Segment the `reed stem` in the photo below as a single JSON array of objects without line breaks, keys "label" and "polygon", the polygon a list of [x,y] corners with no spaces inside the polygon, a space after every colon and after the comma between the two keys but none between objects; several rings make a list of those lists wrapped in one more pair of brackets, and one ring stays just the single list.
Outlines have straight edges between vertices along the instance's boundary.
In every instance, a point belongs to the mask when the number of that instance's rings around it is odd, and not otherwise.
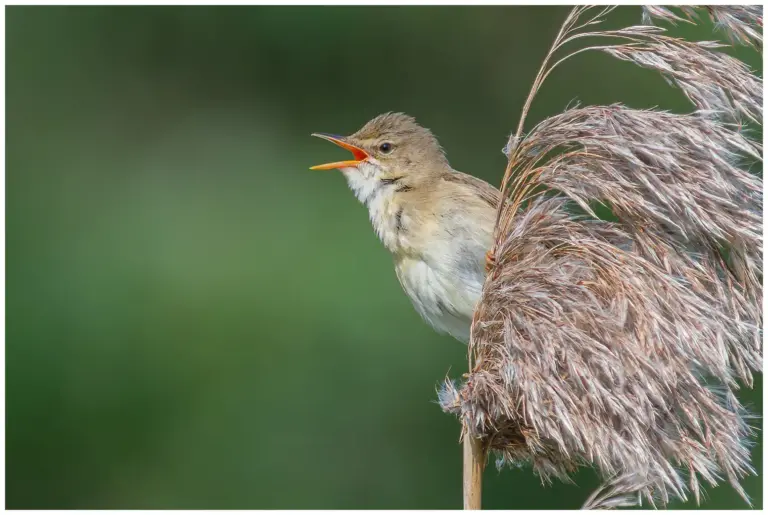
[{"label": "reed stem", "polygon": [[464,510],[477,510],[481,509],[482,495],[482,476],[485,465],[485,447],[482,440],[474,438],[466,433],[463,442],[463,506]]}]

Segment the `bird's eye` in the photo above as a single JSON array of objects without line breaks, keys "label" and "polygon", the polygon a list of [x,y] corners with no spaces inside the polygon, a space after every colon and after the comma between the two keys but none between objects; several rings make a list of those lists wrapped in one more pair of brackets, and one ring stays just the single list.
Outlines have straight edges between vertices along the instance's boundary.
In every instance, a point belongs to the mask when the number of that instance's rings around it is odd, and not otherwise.
[{"label": "bird's eye", "polygon": [[391,143],[385,142],[380,145],[379,150],[383,153],[387,154],[391,152],[393,148]]}]

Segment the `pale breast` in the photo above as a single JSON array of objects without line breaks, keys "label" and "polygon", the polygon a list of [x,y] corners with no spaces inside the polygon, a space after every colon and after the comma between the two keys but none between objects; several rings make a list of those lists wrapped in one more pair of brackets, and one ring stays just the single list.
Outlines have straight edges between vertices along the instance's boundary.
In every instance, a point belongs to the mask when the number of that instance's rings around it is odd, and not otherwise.
[{"label": "pale breast", "polygon": [[354,169],[344,169],[349,184],[357,196],[368,208],[371,221],[378,236],[394,257],[397,276],[418,313],[439,332],[447,333],[464,342],[469,340],[472,315],[481,295],[485,274],[485,252],[490,249],[495,212],[492,193],[496,190],[480,180],[455,172],[445,175],[448,179],[441,179],[420,188],[403,187],[393,180],[380,180]]},{"label": "pale breast", "polygon": [[395,267],[398,278],[404,290],[412,302],[417,312],[439,332],[446,333],[464,342],[469,342],[471,320],[474,308],[479,299],[482,286],[482,277],[468,280],[461,276],[437,269],[417,258],[407,257],[395,260]]}]

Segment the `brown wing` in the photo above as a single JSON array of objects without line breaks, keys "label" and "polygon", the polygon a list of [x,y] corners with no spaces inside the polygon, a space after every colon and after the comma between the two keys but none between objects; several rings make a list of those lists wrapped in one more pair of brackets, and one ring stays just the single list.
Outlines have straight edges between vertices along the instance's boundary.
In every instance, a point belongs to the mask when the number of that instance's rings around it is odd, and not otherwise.
[{"label": "brown wing", "polygon": [[470,186],[473,191],[477,193],[480,198],[494,209],[498,207],[500,199],[500,193],[498,189],[483,180],[473,176],[461,172],[455,171],[447,173],[442,176],[442,180],[449,182],[466,185]]}]

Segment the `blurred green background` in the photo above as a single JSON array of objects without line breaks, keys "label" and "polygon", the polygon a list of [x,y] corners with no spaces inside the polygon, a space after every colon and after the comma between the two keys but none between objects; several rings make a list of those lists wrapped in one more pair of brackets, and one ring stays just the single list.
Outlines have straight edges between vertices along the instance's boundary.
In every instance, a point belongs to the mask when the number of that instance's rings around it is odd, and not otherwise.
[{"label": "blurred green background", "polygon": [[[7,7],[7,196],[6,491],[8,508],[457,508],[461,506],[461,457],[458,422],[436,406],[436,384],[447,375],[457,377],[466,370],[466,347],[423,324],[400,289],[390,259],[339,172],[308,172],[310,165],[342,158],[343,151],[308,135],[315,130],[350,134],[374,115],[391,110],[408,112],[437,133],[454,167],[498,184],[506,161],[501,151],[543,57],[568,10],[556,7],[25,7]],[[622,101],[631,106],[688,110],[684,97],[655,74],[605,56],[585,54],[557,69],[532,108],[528,125],[560,111],[575,98],[586,104]],[[598,483],[591,470],[579,474],[576,485],[542,486],[529,469],[497,471],[491,466],[486,474],[485,508],[577,508]],[[704,508],[747,507],[729,486],[709,490]],[[638,7],[614,12],[614,23],[639,23]],[[761,380],[742,398],[761,414]],[[757,506],[762,506],[761,478],[744,481]],[[749,63],[761,70],[759,54],[742,51]],[[753,463],[762,472],[761,445],[755,446]]]}]

